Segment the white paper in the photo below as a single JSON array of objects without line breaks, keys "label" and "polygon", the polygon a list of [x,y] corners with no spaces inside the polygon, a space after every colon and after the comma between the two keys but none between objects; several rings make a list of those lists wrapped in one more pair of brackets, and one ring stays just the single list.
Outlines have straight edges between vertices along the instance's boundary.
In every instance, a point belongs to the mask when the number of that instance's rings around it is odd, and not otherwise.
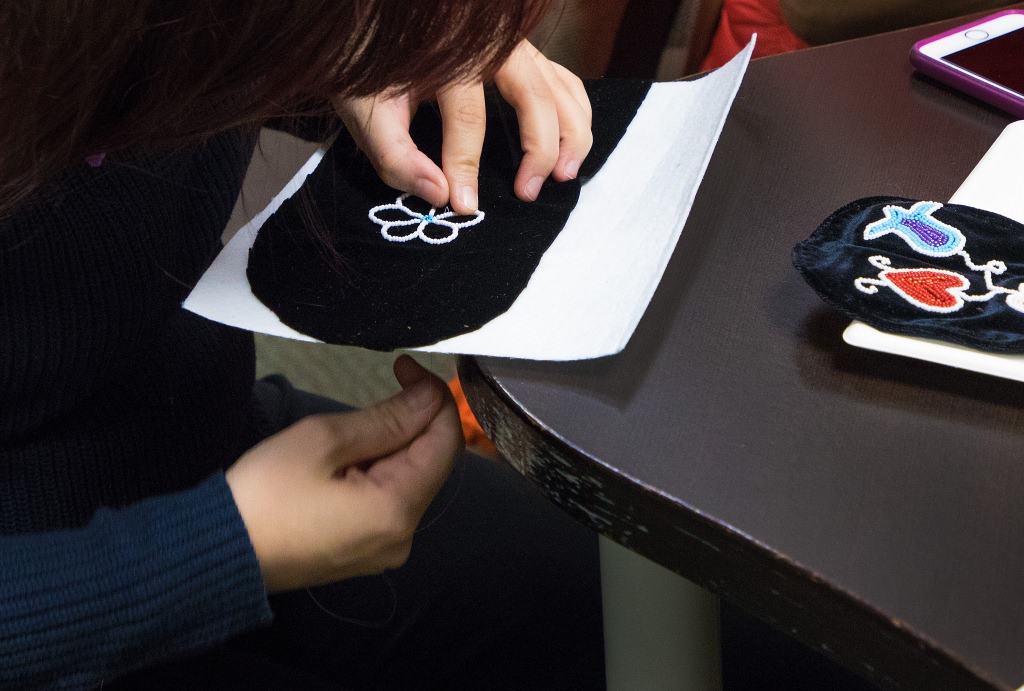
[{"label": "white paper", "polygon": [[260,228],[282,203],[297,191],[322,160],[326,151],[326,146],[316,149],[268,205],[236,231],[183,303],[184,308],[214,321],[261,333],[306,341],[318,341],[288,327],[252,293],[246,274],[248,255]]},{"label": "white paper", "polygon": [[[571,360],[606,356],[623,350],[649,303],[678,240],[753,50],[753,42],[724,67],[696,81],[654,84],[622,139],[599,172],[582,186],[580,201],[525,288],[509,310],[477,330],[418,350],[545,360]],[[245,276],[248,253],[260,227],[286,197],[294,193],[323,156],[322,150],[313,156],[271,205],[242,228],[225,247],[184,304],[187,309],[214,320],[253,331],[313,341],[286,326],[252,294]]]},{"label": "white paper", "polygon": [[[1024,121],[1019,121],[1007,126],[983,158],[949,201],[953,203],[992,211],[1024,224]],[[1024,382],[1024,356],[988,353],[941,341],[885,333],[856,320],[843,333],[844,340],[854,346],[915,358]]]}]

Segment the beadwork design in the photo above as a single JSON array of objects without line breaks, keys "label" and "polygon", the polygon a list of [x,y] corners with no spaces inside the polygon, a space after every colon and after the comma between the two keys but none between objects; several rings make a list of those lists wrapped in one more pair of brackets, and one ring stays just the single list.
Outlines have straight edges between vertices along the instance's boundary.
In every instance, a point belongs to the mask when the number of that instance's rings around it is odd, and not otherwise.
[{"label": "beadwork design", "polygon": [[966,243],[966,238],[960,230],[933,217],[933,213],[943,206],[938,202],[921,201],[916,203],[908,209],[895,205],[888,205],[883,208],[884,218],[865,226],[863,236],[865,240],[873,240],[889,233],[896,234],[918,253],[934,257],[945,257],[954,255],[961,251]]},{"label": "beadwork design", "polygon": [[892,196],[871,196],[849,202],[824,218],[810,236],[793,247],[792,258],[795,269],[826,304],[861,323],[888,334],[943,341],[984,352],[1024,355],[1024,223],[985,209],[954,203],[940,204]]},{"label": "beadwork design", "polygon": [[982,273],[987,291],[980,294],[968,294],[971,284],[968,278],[957,272],[935,268],[893,268],[891,260],[883,255],[874,255],[868,260],[879,272],[876,278],[861,277],[854,280],[856,288],[866,294],[876,294],[880,286],[888,287],[916,307],[935,313],[952,313],[960,310],[966,302],[986,302],[999,295],[1006,295],[1006,305],[1019,312],[1024,312],[1024,282],[1015,289],[995,285],[993,277],[1004,273],[1007,267],[1003,261],[991,260],[983,264],[976,264],[966,250],[966,236],[958,229],[933,217],[934,212],[942,207],[941,203],[921,201],[912,205],[909,209],[890,204],[883,208],[884,218],[864,226],[863,238],[868,241],[893,233],[906,242],[915,252],[932,257],[947,257],[960,256],[968,269]]},{"label": "beadwork design", "polygon": [[966,302],[986,302],[1000,295],[1007,295],[1006,303],[1013,309],[1024,313],[1024,284],[1019,285],[1016,290],[995,285],[992,278],[993,273],[1000,273],[987,268],[983,271],[987,292],[980,294],[969,294],[970,280],[957,272],[934,268],[893,268],[891,260],[883,255],[874,255],[868,260],[879,272],[876,278],[861,277],[854,280],[855,287],[862,292],[871,295],[877,294],[879,287],[888,287],[910,303],[923,310],[938,313],[952,313],[960,310]]},{"label": "beadwork design", "polygon": [[[438,245],[450,243],[458,237],[461,230],[478,224],[485,219],[484,211],[477,211],[471,216],[461,216],[450,209],[439,214],[434,206],[426,213],[420,213],[408,207],[405,203],[410,194],[402,194],[394,203],[381,205],[371,208],[368,214],[370,220],[381,227],[381,236],[391,242],[408,242],[416,238],[428,244]],[[448,229],[447,234],[437,237],[429,235],[426,231],[431,225]],[[398,211],[400,217],[395,220],[382,217],[381,214],[389,211]],[[393,232],[397,228],[409,228],[415,226],[410,232]],[[453,221],[452,218],[468,218],[464,221]]]},{"label": "beadwork design", "polygon": [[941,313],[957,312],[968,298],[964,293],[970,286],[969,280],[958,273],[939,269],[892,269],[890,259],[876,254],[868,260],[880,271],[877,278],[859,278],[855,280],[856,288],[867,294],[876,294],[881,286],[888,287],[909,302],[924,310]]}]

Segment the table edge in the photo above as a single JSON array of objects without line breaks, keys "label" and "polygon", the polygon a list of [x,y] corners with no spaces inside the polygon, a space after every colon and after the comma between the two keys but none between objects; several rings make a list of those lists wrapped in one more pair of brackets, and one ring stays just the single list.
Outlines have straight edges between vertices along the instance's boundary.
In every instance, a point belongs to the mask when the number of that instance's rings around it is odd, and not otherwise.
[{"label": "table edge", "polygon": [[[998,682],[902,621],[893,618],[789,557],[739,530],[614,469],[574,447],[521,408],[475,356],[461,356],[458,362],[458,376],[471,410],[504,459],[554,503],[584,525],[696,583],[875,683],[888,687],[938,688],[948,685],[959,690],[1013,691],[1013,687]],[[678,547],[670,554],[658,549],[650,534],[665,530],[678,533]]]}]

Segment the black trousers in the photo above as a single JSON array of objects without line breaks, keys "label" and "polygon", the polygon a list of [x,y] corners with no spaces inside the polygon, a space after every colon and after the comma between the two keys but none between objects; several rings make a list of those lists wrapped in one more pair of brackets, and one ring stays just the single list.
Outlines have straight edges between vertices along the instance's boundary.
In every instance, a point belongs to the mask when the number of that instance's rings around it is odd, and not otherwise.
[{"label": "black trousers", "polygon": [[[107,685],[107,689],[431,689],[457,690],[604,689],[604,672],[601,601],[596,536],[559,512],[517,474],[501,464],[465,454],[429,510],[416,534],[408,563],[380,576],[352,579],[335,585],[272,596],[275,621],[269,629],[253,632],[193,658],[168,662]],[[273,377],[256,384],[257,413],[252,442],[312,413],[346,410],[341,404],[292,389],[284,379]]]}]

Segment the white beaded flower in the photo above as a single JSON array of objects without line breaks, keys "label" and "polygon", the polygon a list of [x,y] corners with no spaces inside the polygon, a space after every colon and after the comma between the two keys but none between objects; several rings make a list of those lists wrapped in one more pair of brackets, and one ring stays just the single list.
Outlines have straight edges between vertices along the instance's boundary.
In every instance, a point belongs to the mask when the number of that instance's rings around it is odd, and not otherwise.
[{"label": "white beaded flower", "polygon": [[[381,226],[382,237],[391,242],[407,242],[417,238],[429,244],[437,245],[450,243],[456,239],[463,228],[474,226],[484,220],[485,213],[479,210],[471,216],[461,216],[453,211],[445,211],[439,214],[435,208],[431,207],[428,213],[420,213],[408,207],[404,201],[411,195],[403,193],[394,203],[381,205],[371,208],[368,215],[371,221]],[[431,226],[439,226],[447,229],[447,234],[440,236],[429,235],[426,231]],[[395,220],[383,217],[382,212],[395,211],[399,217]],[[415,228],[406,232],[401,231],[395,232],[394,229],[409,228],[415,226]],[[464,221],[448,220],[455,218],[464,218],[469,219]]]}]

